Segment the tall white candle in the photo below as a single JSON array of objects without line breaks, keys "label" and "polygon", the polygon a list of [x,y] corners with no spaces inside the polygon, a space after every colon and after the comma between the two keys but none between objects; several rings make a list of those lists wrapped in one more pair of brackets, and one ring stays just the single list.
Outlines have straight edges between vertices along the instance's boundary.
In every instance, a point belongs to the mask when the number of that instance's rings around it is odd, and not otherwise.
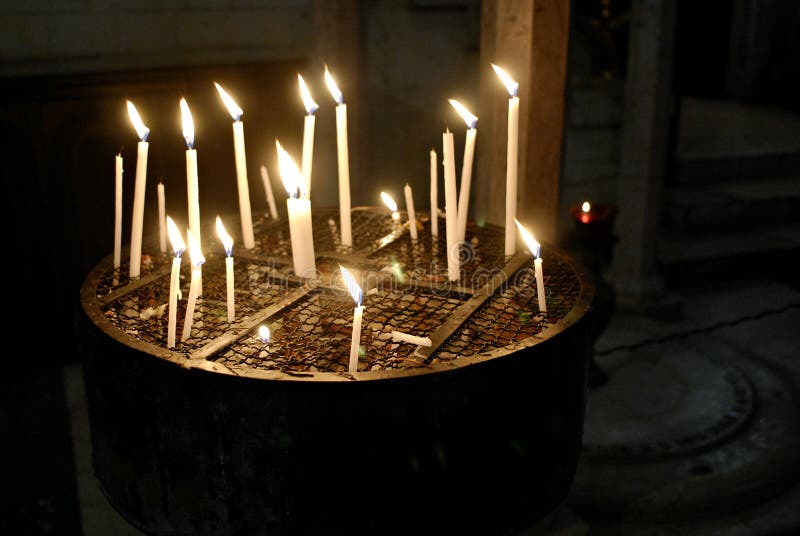
[{"label": "tall white candle", "polygon": [[448,100],[462,117],[467,125],[467,129],[464,150],[458,206],[458,242],[464,242],[466,238],[466,229],[468,214],[472,172],[476,137],[477,132],[476,125],[478,118],[470,112],[460,103],[453,99]]},{"label": "tall white candle", "polygon": [[234,284],[233,259],[232,254],[233,240],[226,230],[219,216],[217,216],[215,224],[217,234],[224,247],[226,254],[226,285],[227,307],[227,316],[228,322],[234,321],[235,317]]},{"label": "tall white candle", "polygon": [[445,184],[446,237],[447,245],[448,277],[450,281],[458,280],[460,268],[458,247],[457,214],[458,216],[456,185],[453,135],[448,129],[443,135],[444,174]]},{"label": "tall white candle", "polygon": [[409,222],[410,236],[412,240],[416,240],[418,238],[416,222],[414,205],[413,200],[413,195],[412,190],[409,184],[406,184],[404,188],[404,192],[406,203],[408,219]]},{"label": "tall white candle", "polygon": [[430,205],[431,233],[434,237],[438,236],[438,167],[437,154],[435,150],[431,148],[430,155]]},{"label": "tall white candle", "polygon": [[539,308],[542,313],[547,312],[542,260],[540,256],[541,250],[541,245],[535,239],[532,234],[515,219],[514,222],[524,242],[530,251],[535,257],[534,264],[535,274],[537,285],[537,295]]},{"label": "tall white candle", "polygon": [[122,229],[122,203],[123,171],[123,159],[120,153],[115,156],[115,209],[114,232],[114,250],[113,265],[115,270],[119,270],[121,263],[121,251]]},{"label": "tall white candle", "polygon": [[326,66],[325,71],[325,80],[330,92],[337,104],[336,109],[337,143],[337,156],[338,166],[341,244],[352,247],[351,210],[350,187],[349,157],[347,123],[347,107],[343,100],[343,95]]},{"label": "tall white candle", "polygon": [[246,158],[242,117],[243,111],[233,99],[218,83],[213,82],[233,120],[233,132],[234,150],[238,192],[243,244],[246,249],[254,249],[254,238],[249,191],[249,185],[247,173]]},{"label": "tall white candle", "polygon": [[146,141],[150,131],[143,123],[135,107],[131,101],[127,101],[128,113],[139,137],[135,183],[132,222],[132,232],[130,254],[130,265],[129,276],[137,279],[140,275],[143,226],[146,183],[146,174],[149,145]]},{"label": "tall white candle", "polygon": [[362,321],[364,309],[362,302],[363,293],[361,288],[348,270],[340,265],[340,269],[344,283],[355,303],[353,322],[353,328],[351,342],[348,371],[352,374],[357,372],[361,330]]},{"label": "tall white candle", "polygon": [[[182,118],[182,128],[187,147],[186,156],[187,187],[189,227],[198,243],[202,243],[199,202],[198,170],[197,161],[197,153],[194,147],[194,125],[191,113],[185,99],[181,97],[180,106]],[[197,268],[200,272],[199,292],[202,293],[202,268]]]},{"label": "tall white candle", "polygon": [[159,237],[159,244],[161,253],[166,253],[166,244],[167,238],[165,216],[166,218],[165,203],[165,191],[163,183],[159,182],[157,186],[158,199]]},{"label": "tall white candle", "polygon": [[176,338],[177,303],[180,292],[180,275],[181,257],[186,247],[185,243],[177,227],[172,219],[166,216],[166,224],[171,244],[175,255],[172,265],[169,290],[168,303],[168,338],[167,347],[172,348],[175,346]]},{"label": "tall white candle", "polygon": [[270,178],[266,166],[262,165],[260,168],[261,176],[265,191],[271,218],[274,220],[278,220],[278,214],[273,192],[270,181]]},{"label": "tall white candle", "polygon": [[292,250],[294,273],[300,277],[313,277],[316,272],[310,199],[303,195],[303,178],[295,163],[289,155],[276,140],[281,177],[289,197],[287,204]]},{"label": "tall white candle", "polygon": [[510,96],[508,111],[507,158],[506,194],[505,243],[505,253],[508,257],[516,252],[516,229],[514,223],[516,215],[518,160],[518,124],[519,112],[518,83],[512,79],[505,71],[496,65],[491,65],[507,89]]},{"label": "tall white candle", "polygon": [[304,184],[303,190],[305,198],[310,198],[310,193],[312,170],[314,143],[315,117],[314,113],[318,108],[307,87],[302,76],[298,73],[298,79],[301,96],[306,110],[304,125],[302,155],[301,167]]},{"label": "tall white candle", "polygon": [[182,337],[182,342],[190,338],[196,301],[200,290],[201,267],[205,260],[201,250],[200,242],[193,234],[191,230],[187,230],[187,234],[192,270],[189,295],[185,315]]},{"label": "tall white candle", "polygon": [[398,223],[400,218],[397,205],[393,198],[389,194],[385,192],[381,192],[380,195],[382,200],[387,207],[391,212],[392,220]]}]

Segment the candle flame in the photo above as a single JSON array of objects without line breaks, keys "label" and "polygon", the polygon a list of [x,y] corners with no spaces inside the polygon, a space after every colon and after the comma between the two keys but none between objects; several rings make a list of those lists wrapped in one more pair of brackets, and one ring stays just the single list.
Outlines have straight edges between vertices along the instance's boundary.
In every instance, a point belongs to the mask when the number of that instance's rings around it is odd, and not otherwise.
[{"label": "candle flame", "polygon": [[188,228],[187,233],[188,247],[190,255],[190,259],[192,266],[196,268],[200,266],[205,262],[205,258],[202,253],[200,244],[196,237],[195,238]]},{"label": "candle flame", "polygon": [[194,130],[194,124],[191,113],[185,98],[181,98],[180,103],[183,135],[186,141],[187,147],[188,149],[192,149],[194,145],[194,139],[195,135]]},{"label": "candle flame", "polygon": [[269,344],[271,337],[271,333],[269,328],[265,325],[261,325],[258,329],[258,335],[261,340],[264,344]]},{"label": "candle flame", "polygon": [[175,256],[180,257],[187,247],[182,237],[178,228],[171,217],[167,216],[166,221],[167,229],[169,237]]},{"label": "candle flame", "polygon": [[393,212],[397,212],[397,204],[390,195],[385,192],[381,192],[380,195],[383,201],[388,208]]},{"label": "candle flame", "polygon": [[301,172],[292,158],[283,148],[278,140],[276,140],[276,146],[278,155],[280,175],[285,188],[290,198],[305,197],[304,182]]},{"label": "candle flame", "polygon": [[139,114],[137,110],[132,102],[128,100],[127,105],[128,113],[131,121],[141,141],[146,142],[149,135],[150,129],[144,125]]},{"label": "candle flame", "polygon": [[363,295],[362,290],[351,273],[347,269],[340,265],[339,265],[343,280],[347,289],[357,306],[361,306]]},{"label": "candle flame", "polygon": [[582,212],[585,213],[589,213],[591,210],[591,205],[588,201],[584,201],[582,205]]},{"label": "candle flame", "polygon": [[226,252],[226,255],[230,257],[232,254],[233,240],[226,230],[222,222],[221,218],[217,215],[216,222],[216,231],[219,238],[223,245]]},{"label": "candle flame", "polygon": [[243,115],[243,111],[228,93],[216,82],[213,82],[231,116],[234,121],[239,121]]},{"label": "candle flame", "polygon": [[518,83],[511,78],[503,69],[496,65],[492,63],[492,67],[501,80],[505,86],[511,98],[512,97],[516,97],[518,93]]},{"label": "candle flame", "polygon": [[328,68],[325,64],[325,69],[324,78],[327,86],[333,98],[337,104],[343,104],[343,95],[341,91],[337,85]]},{"label": "candle flame", "polygon": [[516,224],[523,240],[530,251],[536,258],[540,257],[541,250],[541,246],[538,241],[536,241],[532,234],[525,228],[521,225],[519,221],[515,219]]},{"label": "candle flame", "polygon": [[306,111],[308,115],[312,115],[318,109],[318,105],[314,101],[306,85],[302,76],[298,73],[298,79],[300,90],[301,95]]},{"label": "candle flame", "polygon": [[464,120],[468,128],[472,129],[475,128],[478,118],[468,110],[461,103],[454,99],[449,99],[449,102],[461,116]]}]

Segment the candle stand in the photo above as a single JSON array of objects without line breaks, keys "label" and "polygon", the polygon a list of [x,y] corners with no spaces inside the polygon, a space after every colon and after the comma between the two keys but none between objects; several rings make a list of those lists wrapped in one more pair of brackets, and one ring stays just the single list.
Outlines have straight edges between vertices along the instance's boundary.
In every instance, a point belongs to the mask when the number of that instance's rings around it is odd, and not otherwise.
[{"label": "candle stand", "polygon": [[[83,284],[78,325],[86,378],[95,474],[109,502],[132,524],[149,534],[512,534],[521,532],[552,511],[568,494],[581,450],[594,281],[570,256],[545,246],[542,253],[546,268],[547,314],[539,314],[531,255],[524,251],[506,259],[502,227],[468,225],[459,281],[449,282],[445,238],[431,238],[429,218],[418,215],[420,239],[411,241],[407,224],[394,223],[384,209],[358,208],[352,210],[353,247],[341,246],[338,211],[314,208],[313,223],[318,277],[304,280],[293,275],[287,219],[255,221],[256,248],[235,250],[236,321],[227,323],[223,250],[207,245],[203,277],[204,295],[198,302],[191,339],[166,349],[166,311],[171,257],[154,255],[138,280],[128,280],[126,265],[115,275],[110,256],[95,267]],[[364,283],[364,312],[358,373],[347,373],[354,300],[335,279],[340,263]],[[432,339],[430,348],[391,340],[392,330]],[[273,338],[267,346],[256,335],[259,324],[269,325]],[[157,252],[157,238],[144,249]]]}]

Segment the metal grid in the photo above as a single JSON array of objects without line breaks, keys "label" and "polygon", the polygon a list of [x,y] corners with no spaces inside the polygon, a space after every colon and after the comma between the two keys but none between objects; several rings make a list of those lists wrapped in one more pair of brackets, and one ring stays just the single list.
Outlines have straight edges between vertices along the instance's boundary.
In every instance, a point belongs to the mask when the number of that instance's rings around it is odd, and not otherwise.
[{"label": "metal grid", "polygon": [[[439,221],[440,234],[437,238],[430,235],[430,223],[418,221],[419,239],[413,241],[407,233],[386,246],[371,254],[369,258],[394,267],[401,273],[414,280],[425,281],[433,283],[448,281],[447,248],[446,238],[444,230],[445,222]],[[479,289],[491,272],[501,270],[505,266],[504,245],[504,236],[499,237],[496,229],[469,225],[466,234],[466,242],[459,245],[458,253],[460,262],[459,285],[473,289]]]},{"label": "metal grid", "polygon": [[[198,349],[220,336],[228,329],[235,328],[248,320],[249,316],[277,302],[295,288],[296,284],[287,279],[273,279],[271,265],[248,262],[234,262],[235,299],[236,319],[232,324],[227,321],[227,302],[225,280],[224,257],[211,254],[203,268],[203,295],[196,303],[191,337],[185,341],[180,341],[185,315],[185,305],[190,283],[190,268],[184,259],[181,272],[181,291],[184,299],[179,301],[176,328],[177,338],[175,350],[191,352]],[[148,284],[132,291],[106,305],[103,311],[107,318],[120,329],[139,340],[161,346],[166,346],[169,284],[169,272]]]},{"label": "metal grid", "polygon": [[[254,332],[229,347],[215,359],[221,363],[234,368],[241,366],[298,373],[325,371],[345,373],[348,368],[352,331],[354,303],[349,295],[326,288],[314,291],[272,321],[267,323],[272,333],[270,344],[265,346]],[[424,336],[436,329],[464,300],[425,292],[397,290],[383,290],[365,296],[360,348],[359,370],[379,370],[411,367],[423,365],[423,361],[413,357],[414,345],[392,341],[391,332],[395,330],[414,335]]]},{"label": "metal grid", "polygon": [[547,313],[543,315],[539,310],[535,279],[532,262],[514,275],[505,289],[501,289],[463,324],[432,357],[432,362],[455,359],[461,356],[472,356],[496,348],[514,349],[524,340],[539,333],[568,314],[576,303],[580,290],[580,281],[570,265],[554,254],[548,255],[548,250],[543,250],[545,290]]},{"label": "metal grid", "polygon": [[[388,212],[385,217],[372,211],[360,210],[353,210],[351,214],[351,222],[353,241],[353,247],[342,246],[341,242],[340,223],[338,211],[329,208],[315,209],[312,213],[312,226],[315,254],[333,252],[346,254],[364,250],[372,250],[377,242],[397,229],[397,225],[393,223]],[[291,240],[289,230],[288,219],[284,217],[276,221],[264,218],[257,221],[254,228],[257,239],[254,253],[264,256],[274,256],[291,258]]]},{"label": "metal grid", "polygon": [[[543,250],[548,314],[539,314],[531,259],[523,254],[508,264],[503,255],[504,234],[501,228],[469,226],[467,247],[463,247],[461,279],[454,285],[447,282],[444,236],[432,241],[426,219],[420,219],[420,240],[411,241],[406,227],[395,225],[384,211],[353,210],[355,252],[343,250],[338,244],[338,214],[332,210],[319,210],[314,217],[315,247],[320,278],[303,286],[286,264],[291,252],[287,221],[260,220],[256,226],[258,241],[255,252],[240,251],[235,266],[237,320],[231,324],[226,319],[224,256],[212,252],[203,269],[204,296],[197,304],[191,339],[180,342],[186,296],[179,302],[176,352],[221,363],[231,369],[253,368],[299,374],[322,372],[347,373],[354,304],[350,296],[333,286],[339,263],[370,276],[374,290],[365,289],[359,370],[382,370],[426,366],[431,363],[476,355],[498,348],[512,349],[571,312],[581,289],[581,278],[556,251]],[[113,272],[105,273],[97,289],[104,312],[114,325],[134,338],[163,347],[166,343],[166,323],[170,257],[161,255],[141,280],[126,286],[111,287]],[[414,345],[391,341],[391,330],[434,339],[434,347],[422,352]],[[506,268],[512,271],[497,290],[484,294],[483,284]],[[268,347],[254,333],[262,319],[274,332]],[[184,294],[188,292],[190,267],[184,259],[181,284]]]}]

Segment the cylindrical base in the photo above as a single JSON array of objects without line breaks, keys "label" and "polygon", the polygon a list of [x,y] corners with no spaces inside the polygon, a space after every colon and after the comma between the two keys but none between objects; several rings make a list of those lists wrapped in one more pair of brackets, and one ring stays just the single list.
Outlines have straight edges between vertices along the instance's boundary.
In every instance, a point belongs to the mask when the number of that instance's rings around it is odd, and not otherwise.
[{"label": "cylindrical base", "polygon": [[586,367],[589,347],[587,315],[540,343],[508,355],[451,370],[433,365],[431,373],[372,381],[260,380],[182,367],[122,343],[100,330],[103,321],[83,315],[79,321],[91,421],[94,471],[110,503],[129,521],[149,534],[514,534],[547,514],[567,495],[580,453],[585,400]]}]

